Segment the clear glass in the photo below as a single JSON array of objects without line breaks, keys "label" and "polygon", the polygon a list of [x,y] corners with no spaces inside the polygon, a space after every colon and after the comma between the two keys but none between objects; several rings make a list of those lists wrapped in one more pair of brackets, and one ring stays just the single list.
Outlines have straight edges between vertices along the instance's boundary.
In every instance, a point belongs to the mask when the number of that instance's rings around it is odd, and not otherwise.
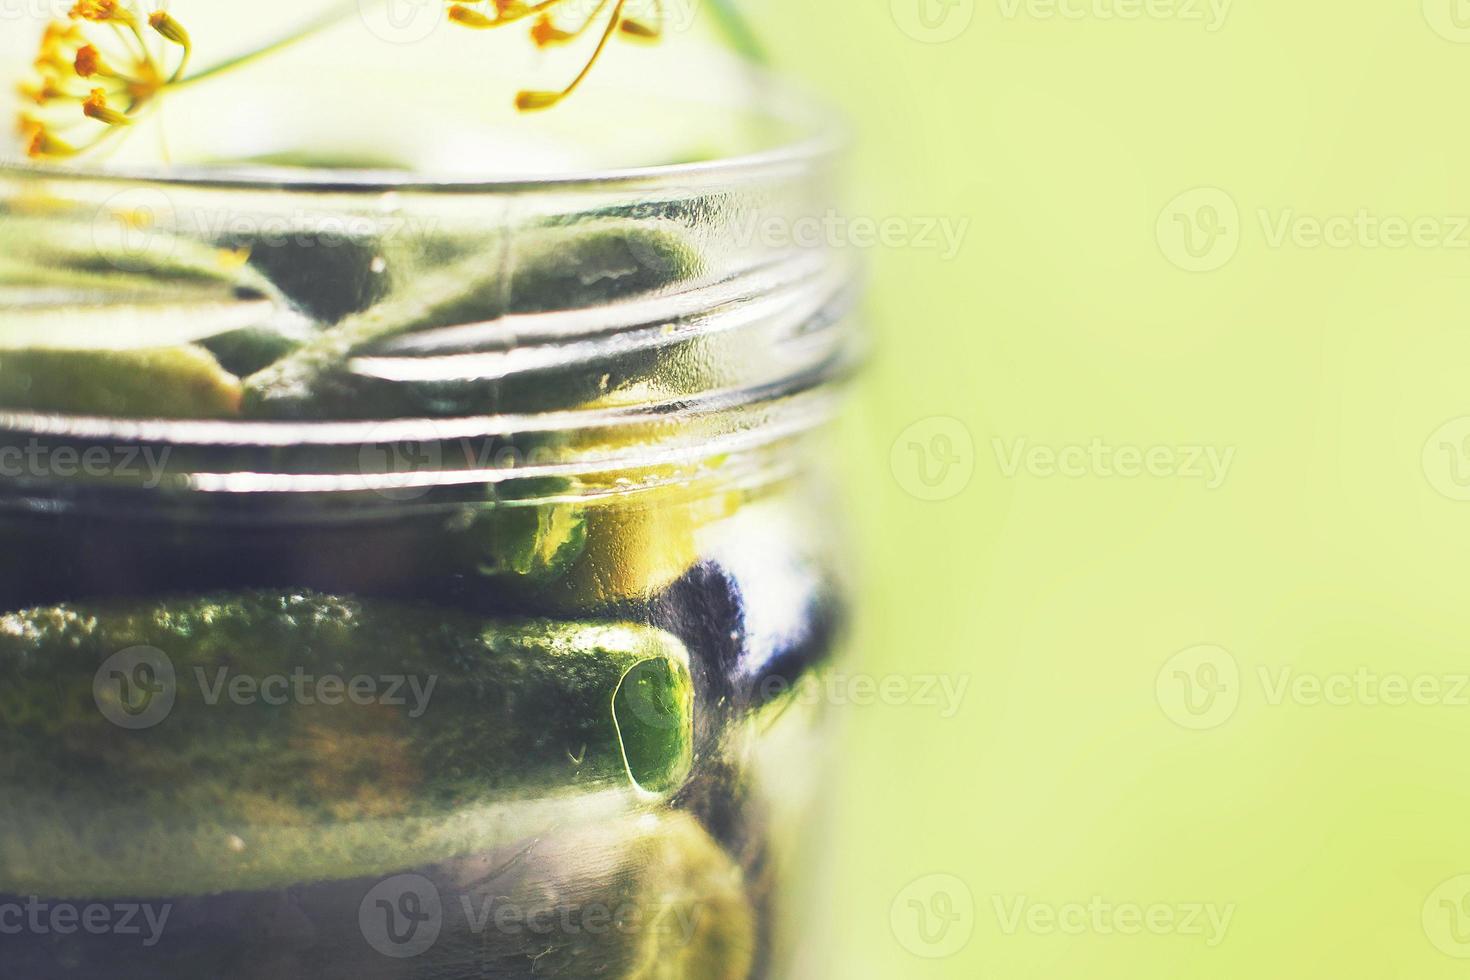
[{"label": "clear glass", "polygon": [[[838,654],[848,607],[826,426],[857,357],[853,269],[813,231],[832,213],[832,140],[757,139],[751,153],[713,162],[487,181],[428,176],[420,160],[396,170],[337,170],[298,133],[296,160],[101,172],[0,164],[0,827],[0,976],[146,978],[648,978],[716,980],[795,976],[816,879],[832,743],[814,683]],[[791,119],[769,119],[763,134],[803,132]]]}]

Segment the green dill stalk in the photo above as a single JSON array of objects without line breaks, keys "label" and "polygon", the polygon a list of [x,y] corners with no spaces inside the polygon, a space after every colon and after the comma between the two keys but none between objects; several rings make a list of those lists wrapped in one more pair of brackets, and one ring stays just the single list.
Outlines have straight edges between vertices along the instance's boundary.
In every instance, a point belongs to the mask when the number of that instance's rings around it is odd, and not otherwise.
[{"label": "green dill stalk", "polygon": [[765,65],[769,60],[766,51],[746,19],[739,13],[734,0],[711,0],[711,6],[720,27],[733,47],[745,57],[755,63]]},{"label": "green dill stalk", "polygon": [[359,3],[355,1],[345,3],[281,36],[261,47],[221,62],[182,78],[174,83],[174,87],[186,87],[254,62],[291,46],[339,24],[362,9]]}]

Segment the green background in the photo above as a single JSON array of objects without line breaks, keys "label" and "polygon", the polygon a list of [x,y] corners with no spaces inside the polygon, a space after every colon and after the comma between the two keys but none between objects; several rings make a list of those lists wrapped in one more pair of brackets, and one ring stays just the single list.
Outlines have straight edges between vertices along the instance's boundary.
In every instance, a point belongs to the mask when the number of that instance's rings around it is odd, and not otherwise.
[{"label": "green background", "polygon": [[[1470,74],[1470,3],[1232,3],[1219,23],[1203,4],[956,2],[927,42],[915,1],[750,2],[778,63],[844,107],[858,132],[850,198],[853,215],[910,221],[913,244],[872,250],[871,322],[879,348],[848,426],[858,533],[868,559],[861,670],[878,678],[944,674],[970,683],[958,714],[920,703],[853,706],[832,916],[838,937],[817,975],[845,978],[1454,977],[1470,969],[1464,873],[1470,870],[1470,704],[1457,676],[1470,672],[1466,593],[1470,503],[1457,499],[1470,411],[1470,188],[1463,97]],[[1029,447],[1210,447],[1235,453],[1224,481],[1211,490],[1179,454],[1172,475],[1053,475],[1044,462],[1007,466],[1019,439]],[[1094,901],[1172,909],[1175,927],[1124,935],[1126,913],[1056,928],[1013,921],[1018,901],[1059,912]],[[971,222],[958,256],[922,247],[923,218]],[[1213,715],[1193,716],[1185,680],[1216,683]],[[1188,910],[1234,908],[1222,942]],[[1303,687],[1280,691],[1282,676],[1323,678],[1335,704]],[[950,478],[932,489],[946,445],[932,437],[949,435]],[[1198,262],[1185,249],[1180,218],[1191,221]],[[920,910],[929,917],[929,943],[915,932]],[[1334,244],[1313,240],[1314,219]]]}]

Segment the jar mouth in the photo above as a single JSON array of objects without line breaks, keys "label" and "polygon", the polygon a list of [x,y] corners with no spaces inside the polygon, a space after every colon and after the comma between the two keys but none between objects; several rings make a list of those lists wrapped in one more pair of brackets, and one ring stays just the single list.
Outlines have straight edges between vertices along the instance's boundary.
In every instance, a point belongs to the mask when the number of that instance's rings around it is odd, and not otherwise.
[{"label": "jar mouth", "polygon": [[395,192],[453,195],[508,195],[558,191],[630,191],[676,184],[690,188],[729,187],[775,180],[831,165],[851,144],[846,122],[826,103],[762,68],[743,66],[754,91],[761,93],[758,107],[738,105],[703,91],[698,100],[680,104],[685,112],[743,114],[779,135],[704,159],[653,164],[569,168],[553,172],[445,173],[430,167],[423,170],[398,170],[353,166],[274,165],[238,162],[153,164],[130,163],[89,166],[86,159],[41,161],[0,157],[0,180],[32,180],[101,183],[119,190],[138,184],[197,189],[374,195]]},{"label": "jar mouth", "polygon": [[399,191],[453,195],[519,194],[558,190],[630,190],[675,182],[691,187],[754,183],[797,172],[840,156],[849,143],[849,134],[839,122],[828,120],[809,136],[769,149],[699,161],[545,174],[515,174],[478,178],[347,167],[252,168],[201,166],[90,168],[62,163],[0,159],[0,180],[83,181],[109,183],[121,189],[138,183],[180,187],[317,193],[376,194]]}]

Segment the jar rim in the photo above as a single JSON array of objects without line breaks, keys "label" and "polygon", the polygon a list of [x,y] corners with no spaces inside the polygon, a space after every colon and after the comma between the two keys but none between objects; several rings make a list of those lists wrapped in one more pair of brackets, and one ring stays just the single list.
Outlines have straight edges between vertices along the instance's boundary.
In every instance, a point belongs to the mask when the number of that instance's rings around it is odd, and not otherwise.
[{"label": "jar rim", "polygon": [[536,192],[627,191],[675,184],[697,190],[704,187],[759,182],[824,166],[841,156],[851,141],[847,123],[827,104],[786,83],[767,80],[779,95],[762,108],[771,120],[788,126],[795,136],[772,147],[700,161],[571,171],[549,174],[511,174],[482,177],[452,176],[421,172],[361,168],[176,165],[127,166],[103,168],[62,161],[41,162],[0,157],[0,180],[77,181],[121,188],[143,184],[180,189],[232,191],[268,191],[307,194],[378,194],[401,192],[442,195],[509,195]]}]

